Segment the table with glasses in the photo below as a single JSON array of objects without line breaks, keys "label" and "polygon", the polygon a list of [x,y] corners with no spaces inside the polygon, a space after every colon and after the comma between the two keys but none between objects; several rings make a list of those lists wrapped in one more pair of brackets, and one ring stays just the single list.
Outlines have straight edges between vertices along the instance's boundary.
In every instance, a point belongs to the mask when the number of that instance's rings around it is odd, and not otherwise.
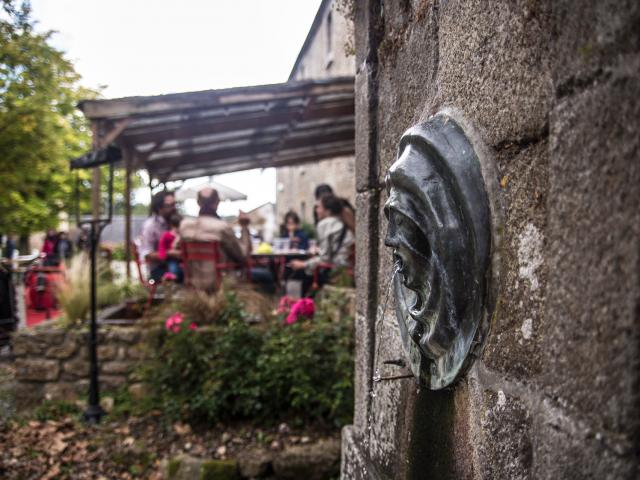
[{"label": "table with glasses", "polygon": [[314,255],[308,251],[302,250],[282,249],[284,250],[275,251],[267,253],[252,253],[251,256],[252,265],[270,268],[275,274],[277,284],[282,288],[284,287],[285,277],[285,269],[288,262],[295,259],[306,260]]}]

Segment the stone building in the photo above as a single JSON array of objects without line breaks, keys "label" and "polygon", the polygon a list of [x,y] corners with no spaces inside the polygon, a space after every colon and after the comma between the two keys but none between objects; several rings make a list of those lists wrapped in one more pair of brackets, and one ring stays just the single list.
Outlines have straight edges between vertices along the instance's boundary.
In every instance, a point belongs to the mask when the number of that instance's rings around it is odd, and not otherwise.
[{"label": "stone building", "polygon": [[[291,72],[289,80],[321,79],[344,76],[353,76],[355,72],[355,57],[352,51],[353,35],[353,26],[333,0],[323,0],[315,17],[307,37],[301,49]],[[329,159],[319,162],[278,168],[276,173],[277,181],[277,215],[280,222],[288,210],[295,210],[305,222],[313,222],[314,191],[316,186],[323,183],[330,184],[338,195],[348,198],[353,204],[355,200],[354,160],[352,156]]]},{"label": "stone building", "polygon": [[[358,246],[357,250],[356,403],[354,424],[343,429],[343,479],[637,479],[640,430],[640,134],[640,3],[633,1],[438,1],[412,0],[383,2],[364,0],[356,2],[356,169]],[[474,133],[495,173],[485,180],[492,196],[493,228],[491,287],[496,301],[488,319],[488,331],[474,361],[448,389],[430,390],[410,378],[373,382],[375,368],[384,368],[383,376],[400,370],[381,362],[405,357],[394,312],[392,295],[385,313],[384,301],[392,273],[392,254],[383,243],[388,224],[382,209],[388,195],[382,180],[397,156],[398,142],[404,131],[445,109],[453,111]]]}]

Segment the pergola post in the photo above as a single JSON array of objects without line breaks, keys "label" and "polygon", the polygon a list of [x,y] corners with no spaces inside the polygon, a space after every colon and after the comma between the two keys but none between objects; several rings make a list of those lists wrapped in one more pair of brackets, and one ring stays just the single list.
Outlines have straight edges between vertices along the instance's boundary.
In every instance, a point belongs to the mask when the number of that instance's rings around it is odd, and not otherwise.
[{"label": "pergola post", "polygon": [[125,242],[125,251],[126,273],[126,278],[128,282],[131,280],[131,269],[130,265],[131,259],[131,244],[132,240],[131,229],[131,188],[132,160],[131,150],[128,148],[124,148],[123,152],[125,163]]}]

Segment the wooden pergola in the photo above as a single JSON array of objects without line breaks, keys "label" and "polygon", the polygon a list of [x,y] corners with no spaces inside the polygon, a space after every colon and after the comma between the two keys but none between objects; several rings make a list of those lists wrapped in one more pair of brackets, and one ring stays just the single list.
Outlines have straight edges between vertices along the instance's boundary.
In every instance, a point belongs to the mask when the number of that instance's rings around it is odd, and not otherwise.
[{"label": "wooden pergola", "polygon": [[[150,179],[160,183],[257,168],[278,167],[316,161],[354,154],[354,77],[340,77],[326,80],[292,81],[287,83],[155,96],[83,101],[78,106],[91,122],[94,139],[93,151],[75,161],[80,163],[90,157],[113,158],[126,169],[125,243],[128,275],[131,237],[130,176],[134,170],[147,169]],[[99,183],[99,170],[94,169],[94,182]]]}]

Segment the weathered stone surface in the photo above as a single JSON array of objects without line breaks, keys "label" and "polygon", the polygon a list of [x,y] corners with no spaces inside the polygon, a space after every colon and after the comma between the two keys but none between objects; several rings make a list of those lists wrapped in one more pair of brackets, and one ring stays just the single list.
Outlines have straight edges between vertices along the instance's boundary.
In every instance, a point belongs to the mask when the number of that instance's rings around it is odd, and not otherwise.
[{"label": "weathered stone surface", "polygon": [[145,358],[146,357],[146,353],[144,349],[145,348],[133,346],[126,349],[125,356],[125,358],[133,360],[140,360]]},{"label": "weathered stone surface", "polygon": [[124,385],[127,381],[127,377],[123,375],[100,375],[100,381],[102,385],[104,385],[105,389],[116,389]]},{"label": "weathered stone surface", "polygon": [[[498,167],[499,203],[504,209],[500,266],[500,299],[486,346],[472,370],[449,392],[424,393],[387,385],[376,391],[364,424],[357,413],[354,429],[344,429],[342,478],[636,478],[639,460],[634,455],[640,423],[638,306],[640,302],[640,161],[640,102],[640,29],[640,4],[628,0],[578,3],[560,0],[498,2],[481,0],[436,2],[385,2],[382,17],[370,21],[370,3],[358,2],[358,65],[366,58],[374,29],[382,32],[377,75],[371,83],[364,73],[356,84],[364,96],[378,99],[377,109],[357,109],[357,118],[368,153],[359,158],[359,190],[371,192],[370,171],[378,168],[378,186],[397,153],[398,139],[407,128],[445,107],[455,109],[479,131]],[[382,308],[392,267],[391,257],[383,243],[387,225],[382,210],[387,192],[381,190],[376,218],[366,220],[367,253],[374,237],[378,242],[378,255],[360,258],[371,263],[357,268],[369,278],[359,284],[357,335],[368,336],[372,325],[365,315]],[[400,351],[392,321],[382,323],[375,335],[384,361]],[[356,392],[366,391],[367,371],[358,372]],[[355,365],[365,370],[372,360],[363,357]],[[473,372],[486,368],[488,373],[477,382]]]},{"label": "weathered stone surface", "polygon": [[141,383],[135,383],[130,385],[128,389],[129,393],[133,399],[138,400],[145,398],[149,393],[149,389],[145,384]]},{"label": "weathered stone surface", "polygon": [[540,418],[534,426],[538,436],[545,441],[534,442],[533,456],[536,460],[530,478],[564,479],[569,480],[596,479],[601,480],[634,479],[638,478],[637,461],[634,461],[633,441],[581,424],[564,415],[553,412]]},{"label": "weathered stone surface", "polygon": [[118,342],[122,342],[127,344],[131,344],[139,340],[140,336],[140,332],[138,328],[132,327],[121,327],[109,330],[106,335],[106,343],[113,341]]},{"label": "weathered stone surface", "polygon": [[51,345],[56,345],[62,343],[66,336],[66,331],[63,329],[47,323],[47,322],[39,324],[32,329],[32,333],[41,343]]},{"label": "weathered stone surface", "polygon": [[97,348],[97,353],[99,361],[104,361],[113,360],[117,358],[118,346],[111,344],[106,345],[99,345]]},{"label": "weathered stone surface", "polygon": [[77,343],[70,338],[66,338],[61,344],[52,346],[48,348],[45,355],[49,358],[66,359],[72,356],[78,349]]},{"label": "weathered stone surface", "polygon": [[57,382],[55,383],[45,383],[43,387],[44,398],[50,400],[55,400],[74,401],[78,396],[78,388],[76,384],[72,382]]},{"label": "weathered stone surface", "polygon": [[337,440],[324,440],[314,444],[290,446],[278,454],[273,462],[273,467],[276,477],[284,480],[291,479],[322,480],[337,475],[339,471],[340,461],[340,442]]},{"label": "weathered stone surface", "polygon": [[541,357],[549,325],[553,321],[544,315],[544,306],[548,275],[545,251],[546,239],[548,187],[548,141],[543,139],[523,148],[516,145],[506,146],[495,155],[500,181],[500,193],[504,208],[504,228],[502,232],[499,273],[499,295],[483,357],[488,366],[512,377],[521,379],[535,377],[541,373]]},{"label": "weathered stone surface", "polygon": [[[489,143],[493,145],[509,140],[535,137],[546,128],[548,113],[552,100],[550,53],[552,40],[551,21],[551,1],[530,2],[521,0],[506,3],[498,1],[464,0],[443,3],[439,10],[437,77],[438,92],[432,105],[427,105],[427,113],[432,114],[442,105],[451,105],[463,110],[466,116],[482,129]],[[416,38],[409,47],[415,52],[421,42]]]},{"label": "weathered stone surface", "polygon": [[[12,353],[17,357],[28,355],[40,356],[44,356],[46,349],[56,342],[48,342],[46,338],[34,331],[25,329],[12,333]],[[55,336],[51,339],[55,341]]]},{"label": "weathered stone surface", "polygon": [[16,379],[20,381],[29,381],[44,382],[57,380],[60,372],[60,366],[58,360],[35,359],[37,358],[21,359],[16,360]]},{"label": "weathered stone surface", "polygon": [[132,367],[129,362],[121,361],[108,361],[100,363],[101,370],[103,373],[110,374],[125,374],[129,372]]},{"label": "weathered stone surface", "polygon": [[17,411],[22,411],[38,405],[41,403],[44,397],[44,383],[34,383],[17,381],[14,385],[13,392],[15,400],[14,404]]},{"label": "weathered stone surface", "polygon": [[346,480],[368,480],[373,477],[369,473],[365,460],[367,455],[361,448],[363,444],[362,440],[358,438],[355,429],[351,425],[343,428],[342,432],[341,455],[341,479]]},{"label": "weathered stone surface", "polygon": [[546,341],[542,381],[547,393],[571,411],[585,415],[608,430],[628,434],[640,429],[640,392],[637,387],[640,368],[640,341],[638,327],[638,306],[640,302],[640,250],[637,245],[640,234],[640,163],[637,158],[640,147],[640,101],[639,69],[635,76],[624,76],[565,99],[553,112],[550,173],[549,233],[547,257],[549,276],[546,311],[551,325]]},{"label": "weathered stone surface", "polygon": [[245,451],[238,459],[238,468],[242,477],[247,478],[261,478],[266,476],[272,469],[273,454],[266,450],[261,449],[259,450]]},{"label": "weathered stone surface", "polygon": [[522,480],[532,478],[533,445],[531,440],[532,430],[532,421],[529,411],[517,398],[507,395],[501,389],[497,392],[484,391],[484,410],[481,414],[480,423],[484,438],[478,445],[483,478],[501,478],[517,480]]},{"label": "weathered stone surface", "polygon": [[560,97],[589,86],[595,80],[607,78],[612,68],[626,56],[636,54],[640,51],[640,4],[634,0],[603,0],[595,2],[580,2],[579,6],[580,12],[576,15],[576,3],[570,0],[560,0],[553,3],[553,21],[558,37],[554,43],[554,76],[554,83]]},{"label": "weathered stone surface", "polygon": [[89,364],[88,360],[85,356],[78,354],[72,359],[68,361],[64,361],[62,364],[62,371],[74,378],[80,378],[87,377],[89,372]]},{"label": "weathered stone surface", "polygon": [[234,480],[239,478],[236,462],[231,460],[214,460],[198,458],[183,454],[166,461],[164,466],[165,476],[168,480]]}]

